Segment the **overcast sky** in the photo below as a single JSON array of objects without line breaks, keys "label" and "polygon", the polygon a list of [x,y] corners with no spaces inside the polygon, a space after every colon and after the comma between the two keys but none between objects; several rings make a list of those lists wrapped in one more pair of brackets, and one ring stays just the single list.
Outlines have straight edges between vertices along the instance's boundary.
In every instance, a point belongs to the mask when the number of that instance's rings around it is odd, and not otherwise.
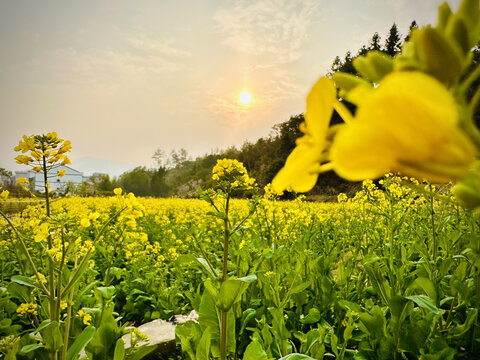
[{"label": "overcast sky", "polygon": [[[183,148],[193,157],[268,135],[272,126],[304,111],[305,96],[316,79],[327,72],[336,55],[343,57],[347,50],[357,51],[377,30],[383,41],[394,21],[404,36],[412,19],[421,24],[436,23],[436,8],[443,1],[431,0],[158,0],[0,0],[0,166],[12,170],[23,169],[12,160],[16,155],[13,148],[22,136],[56,131],[60,137],[72,140],[71,161],[87,174],[100,169],[116,174],[124,164],[153,166],[152,156],[157,147],[167,151]],[[237,97],[246,88],[254,99],[249,106],[240,105]],[[450,0],[452,9],[458,8],[459,0]]]}]

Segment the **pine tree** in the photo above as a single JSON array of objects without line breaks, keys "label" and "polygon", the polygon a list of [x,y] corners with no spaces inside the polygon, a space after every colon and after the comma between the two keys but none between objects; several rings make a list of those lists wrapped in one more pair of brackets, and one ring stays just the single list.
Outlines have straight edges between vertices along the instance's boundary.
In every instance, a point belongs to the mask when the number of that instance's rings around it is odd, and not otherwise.
[{"label": "pine tree", "polygon": [[413,30],[418,28],[417,22],[414,19],[410,25],[409,30],[409,31],[404,41],[406,42],[409,41],[410,38]]},{"label": "pine tree", "polygon": [[381,38],[379,34],[376,32],[375,32],[372,37],[369,45],[368,50],[374,50],[381,51],[381,47],[380,42]]},{"label": "pine tree", "polygon": [[396,24],[394,23],[390,29],[388,38],[387,39],[385,43],[385,51],[388,55],[393,56],[395,56],[399,51],[400,53],[401,45],[401,36],[399,32],[398,31]]}]

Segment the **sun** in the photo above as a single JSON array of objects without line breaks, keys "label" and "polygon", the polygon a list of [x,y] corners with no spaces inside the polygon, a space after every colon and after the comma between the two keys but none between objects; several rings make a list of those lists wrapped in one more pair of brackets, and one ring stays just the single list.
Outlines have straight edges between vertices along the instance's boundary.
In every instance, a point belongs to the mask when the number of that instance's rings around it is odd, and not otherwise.
[{"label": "sun", "polygon": [[249,92],[245,90],[239,96],[239,100],[242,105],[246,106],[252,101],[252,97],[250,93]]}]

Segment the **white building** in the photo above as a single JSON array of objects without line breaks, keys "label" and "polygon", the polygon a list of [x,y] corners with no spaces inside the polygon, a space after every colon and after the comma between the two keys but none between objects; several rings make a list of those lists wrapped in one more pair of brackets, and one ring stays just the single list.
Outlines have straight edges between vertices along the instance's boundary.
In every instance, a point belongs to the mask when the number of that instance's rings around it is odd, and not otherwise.
[{"label": "white building", "polygon": [[[80,185],[84,180],[83,173],[76,170],[68,166],[60,165],[49,171],[47,182],[51,185],[51,191],[62,190],[68,182],[70,182],[75,185]],[[15,182],[20,178],[25,178],[29,181],[31,185],[34,190],[44,192],[44,176],[43,172],[36,172],[32,170],[26,171],[15,171]],[[59,177],[57,174],[59,170],[65,170],[65,174],[63,177]]]}]

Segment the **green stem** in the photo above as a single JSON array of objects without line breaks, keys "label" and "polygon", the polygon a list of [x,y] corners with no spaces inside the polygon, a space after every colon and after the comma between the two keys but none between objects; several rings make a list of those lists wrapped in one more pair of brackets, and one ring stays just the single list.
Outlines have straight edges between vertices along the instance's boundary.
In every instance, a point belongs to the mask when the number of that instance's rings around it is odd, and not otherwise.
[{"label": "green stem", "polygon": [[[223,255],[222,276],[220,286],[227,280],[228,262],[228,249],[230,233],[229,228],[229,209],[230,195],[228,192],[227,194],[225,206],[224,231],[224,250]],[[220,311],[220,356],[221,360],[226,360],[227,350],[227,311]]]},{"label": "green stem", "polygon": [[[67,309],[66,314],[65,326],[64,337],[63,350],[61,356],[61,360],[66,360],[67,354],[68,353],[69,337],[71,323],[72,317],[71,310],[72,312],[72,307],[71,305],[73,301],[74,291],[70,291],[68,295]],[[75,258],[74,269],[77,265],[77,258]]]},{"label": "green stem", "polygon": [[221,333],[220,340],[220,356],[221,360],[226,360],[227,356],[227,349],[226,345],[227,339],[227,312],[225,311],[221,311],[220,314],[220,329]]},{"label": "green stem", "polygon": [[195,234],[192,235],[192,236],[203,257],[206,261],[211,271],[217,276],[218,276],[216,269],[213,266],[208,258],[206,253],[198,240]]},{"label": "green stem", "polygon": [[466,92],[470,89],[472,84],[480,77],[480,66],[477,66],[468,76],[463,82],[461,85],[461,86],[460,90],[463,96],[465,96]]},{"label": "green stem", "polygon": [[430,183],[429,187],[430,197],[430,206],[431,224],[432,230],[433,250],[433,261],[435,262],[437,258],[437,239],[435,229],[434,208],[434,196],[432,188],[432,186]]},{"label": "green stem", "polygon": [[229,228],[229,221],[228,217],[229,207],[230,195],[227,195],[225,211],[224,228],[224,249],[223,256],[222,277],[222,282],[226,281],[227,277],[228,254],[228,249],[230,233]]},{"label": "green stem", "polygon": [[0,215],[6,220],[9,225],[14,231],[20,243],[22,249],[35,275],[38,284],[44,293],[49,297],[50,293],[44,285],[40,277],[32,258],[31,258],[30,254],[22,237],[16,228],[8,217],[1,211],[0,210]]},{"label": "green stem", "polygon": [[[56,319],[55,315],[56,311],[55,285],[54,270],[54,265],[52,260],[49,256],[48,262],[49,280],[49,291],[50,319],[54,322]],[[50,217],[50,210],[49,195],[47,171],[46,161],[46,157],[42,154],[42,163],[44,179],[44,183],[46,206],[46,214],[49,219]],[[51,360],[56,360],[58,355],[56,349],[52,348],[50,351],[50,356]],[[53,245],[52,238],[50,233],[47,238],[48,240],[48,250],[52,249]],[[45,153],[45,146],[42,142],[42,153]],[[59,296],[61,294],[56,294]],[[60,279],[57,280],[60,281]]]}]

